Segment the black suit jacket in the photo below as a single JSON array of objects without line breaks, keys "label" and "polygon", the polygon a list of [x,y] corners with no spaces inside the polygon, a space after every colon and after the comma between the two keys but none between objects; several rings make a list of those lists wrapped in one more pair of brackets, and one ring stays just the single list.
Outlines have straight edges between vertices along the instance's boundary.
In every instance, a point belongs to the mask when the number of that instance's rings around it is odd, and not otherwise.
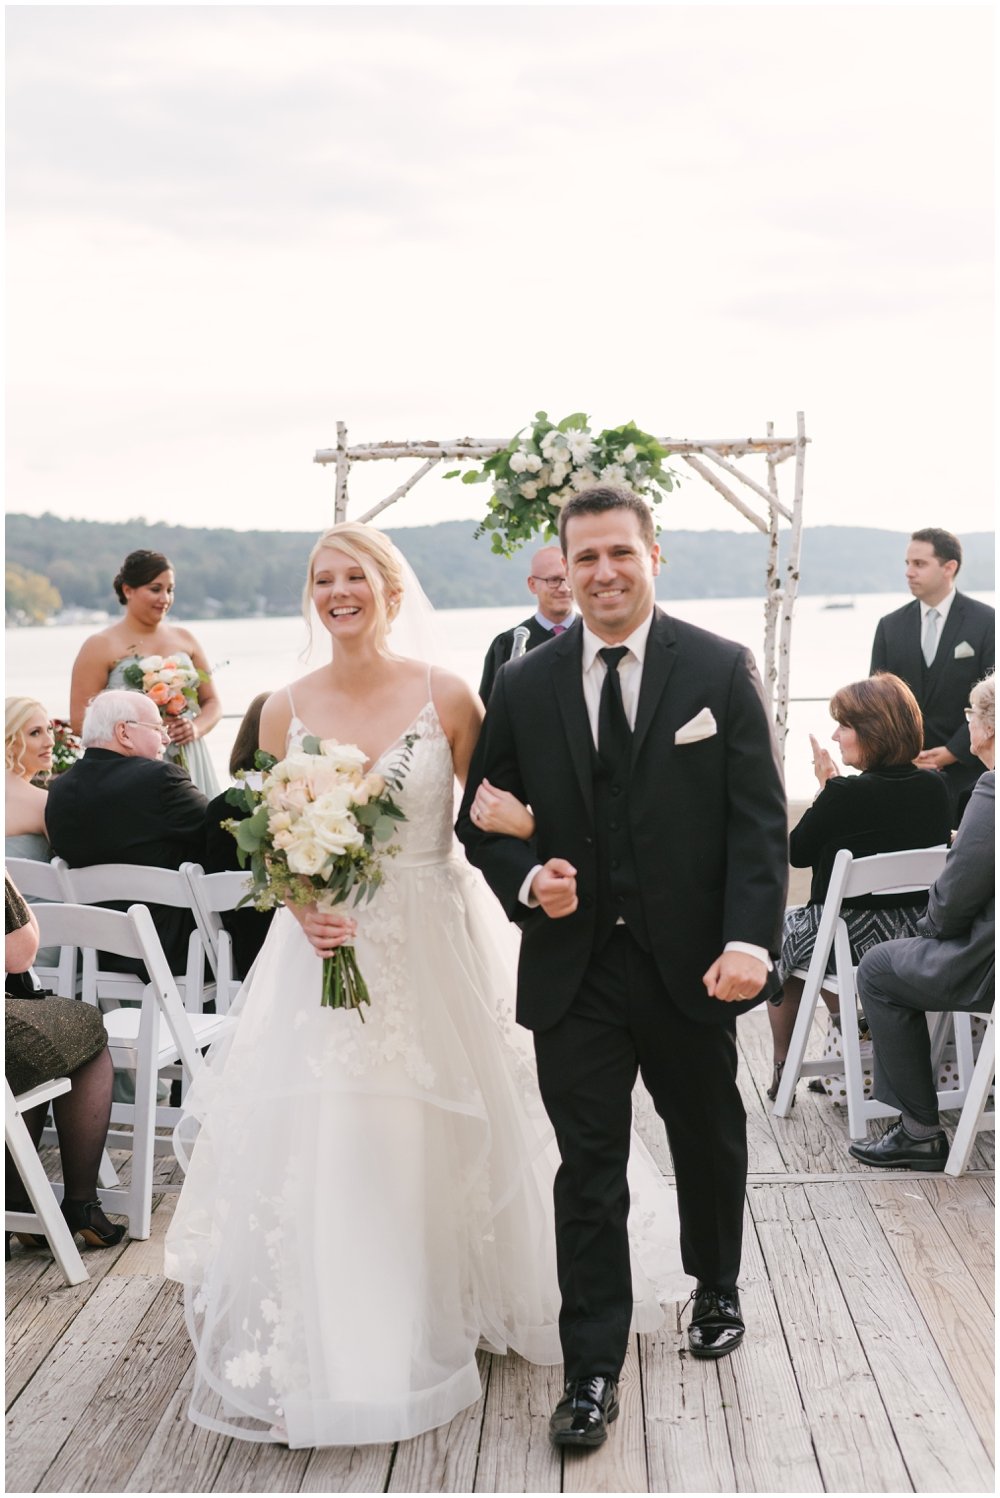
[{"label": "black suit jacket", "polygon": [[974,783],[985,767],[972,753],[964,712],[972,686],[995,667],[995,610],[956,591],[931,668],[926,668],[921,648],[921,611],[917,599],[879,620],[874,641],[870,671],[890,671],[903,679],[912,688],[924,717],[924,748],[946,746],[959,762],[943,770],[953,802],[959,793]]},{"label": "black suit jacket", "polygon": [[[248,814],[227,802],[225,791],[208,803],[206,814],[204,864],[205,872],[211,873],[241,870],[236,839],[220,825],[227,819],[243,820]],[[265,939],[275,912],[262,912],[249,905],[237,910],[221,912],[220,919],[232,938],[233,958],[237,976],[245,978]]]},{"label": "black suit jacket", "polygon": [[[787,817],[780,765],[763,690],[748,650],[656,610],[650,629],[633,736],[630,805],[632,839],[653,952],[662,979],[675,1004],[697,1021],[719,1022],[761,1000],[726,1005],[707,996],[701,977],[731,939],[778,952],[787,884]],[[557,1023],[575,997],[593,948],[598,887],[591,734],[582,688],[582,629],[575,629],[499,671],[470,773],[457,828],[471,861],[482,870],[507,913],[523,930],[518,986],[518,1020],[531,1029],[546,1029]],[[478,832],[468,816],[475,791],[484,776],[531,806],[537,822],[530,842]],[[520,904],[517,893],[532,867],[558,855],[576,867],[579,905],[574,915],[556,920]],[[675,733],[708,706],[716,720],[717,733],[693,743],[676,745]],[[778,987],[773,974],[761,999]]]},{"label": "black suit jacket", "polygon": [[[553,636],[552,632],[541,625],[534,615],[520,624],[500,634],[491,642],[486,654],[479,694],[484,704],[488,704],[498,669],[510,659],[515,628],[522,627],[527,628],[529,635],[526,647],[526,652],[559,636]],[[566,633],[578,616],[573,615]]]},{"label": "black suit jacket", "polygon": [[[46,804],[46,827],[53,850],[73,867],[105,863],[129,863],[176,870],[185,861],[203,861],[206,798],[192,783],[186,769],[164,761],[124,756],[108,749],[90,748],[78,762],[53,781]],[[172,972],[183,972],[186,962],[187,940],[195,925],[192,913],[181,908],[149,906]],[[128,902],[114,902],[125,909]]]}]

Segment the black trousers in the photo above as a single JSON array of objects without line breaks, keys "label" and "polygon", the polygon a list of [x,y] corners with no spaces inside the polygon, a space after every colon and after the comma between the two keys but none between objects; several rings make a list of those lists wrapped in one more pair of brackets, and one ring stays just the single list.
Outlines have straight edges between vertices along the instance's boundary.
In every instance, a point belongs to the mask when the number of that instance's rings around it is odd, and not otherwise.
[{"label": "black trousers", "polygon": [[639,1071],[666,1129],[675,1168],[684,1270],[704,1284],[735,1287],[740,1265],[747,1163],[746,1118],[736,1081],[735,1016],[719,1024],[699,1024],[680,1011],[671,1000],[651,958],[620,925],[601,952],[594,954],[575,1002],[556,1026],[533,1035],[541,1094],[558,1141],[561,1159],[554,1190],[557,1257],[562,1304],[560,1326],[566,1378],[618,1375],[625,1356],[632,1311],[632,1290],[627,1223],[629,1196],[626,1175],[632,1118],[631,1093]]}]

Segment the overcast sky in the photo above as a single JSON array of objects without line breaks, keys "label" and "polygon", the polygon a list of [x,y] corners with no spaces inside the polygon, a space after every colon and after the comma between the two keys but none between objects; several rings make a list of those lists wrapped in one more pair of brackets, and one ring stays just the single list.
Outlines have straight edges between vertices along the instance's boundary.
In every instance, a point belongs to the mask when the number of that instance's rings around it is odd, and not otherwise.
[{"label": "overcast sky", "polygon": [[[959,532],[992,527],[992,6],[8,7],[8,509],[70,517],[317,530],[332,519],[333,473],[311,463],[343,418],[352,441],[508,435],[543,407],[556,417],[585,408],[599,427],[630,419],[661,436],[716,437],[792,431],[798,408],[807,419],[806,522],[908,527],[941,523]],[[384,518],[394,526],[478,514],[486,491],[428,478]],[[666,524],[739,529],[739,518],[692,474]],[[354,469],[355,510],[397,487],[408,469],[384,462]]]}]

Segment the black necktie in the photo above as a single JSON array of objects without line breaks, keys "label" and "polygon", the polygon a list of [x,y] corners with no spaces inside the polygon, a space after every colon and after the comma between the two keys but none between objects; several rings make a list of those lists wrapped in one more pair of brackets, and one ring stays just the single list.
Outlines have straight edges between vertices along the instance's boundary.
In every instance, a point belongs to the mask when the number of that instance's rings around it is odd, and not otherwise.
[{"label": "black necktie", "polygon": [[598,652],[607,667],[601,693],[598,718],[598,755],[609,770],[615,769],[630,755],[631,733],[624,707],[618,663],[629,653],[626,646],[601,648]]}]

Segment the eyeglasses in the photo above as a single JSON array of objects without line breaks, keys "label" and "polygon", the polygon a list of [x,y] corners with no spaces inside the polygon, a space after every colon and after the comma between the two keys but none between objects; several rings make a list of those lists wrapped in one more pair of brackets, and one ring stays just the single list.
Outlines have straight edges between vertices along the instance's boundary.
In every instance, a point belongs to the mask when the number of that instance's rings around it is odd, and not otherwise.
[{"label": "eyeglasses", "polygon": [[131,726],[139,726],[156,731],[163,740],[169,741],[169,733],[165,725],[158,723],[153,723],[146,720],[119,720],[124,724]]},{"label": "eyeglasses", "polygon": [[543,585],[554,589],[563,586],[568,587],[570,586],[568,578],[563,574],[546,577],[541,577],[532,575],[531,579]]},{"label": "eyeglasses", "polygon": [[971,722],[972,718],[978,715],[978,710],[970,706],[963,709],[964,715],[967,722]]}]

